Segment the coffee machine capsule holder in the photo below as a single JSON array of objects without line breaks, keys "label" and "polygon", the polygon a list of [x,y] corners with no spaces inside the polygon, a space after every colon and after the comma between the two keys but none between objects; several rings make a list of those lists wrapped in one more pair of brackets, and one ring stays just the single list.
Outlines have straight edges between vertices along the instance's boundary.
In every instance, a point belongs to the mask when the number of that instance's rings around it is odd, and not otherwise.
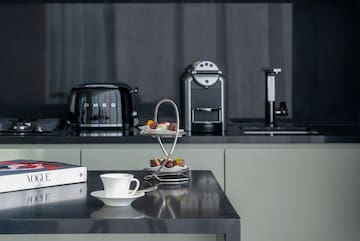
[{"label": "coffee machine capsule holder", "polygon": [[[187,183],[190,179],[188,166],[181,167],[177,168],[173,171],[169,171],[170,168],[166,168],[165,165],[167,161],[165,160],[170,160],[170,158],[175,149],[177,143],[178,137],[184,133],[179,129],[180,123],[179,113],[177,105],[171,100],[169,99],[163,99],[157,103],[154,113],[154,121],[158,121],[158,117],[159,107],[164,103],[170,103],[173,107],[175,111],[176,117],[176,129],[174,133],[170,134],[161,134],[163,133],[155,134],[155,133],[150,136],[156,137],[160,145],[161,149],[165,155],[164,160],[160,166],[151,168],[151,174],[144,177],[145,180],[155,179],[159,181],[163,184],[182,184]],[[170,151],[167,151],[162,142],[161,137],[174,138],[174,140],[171,146]],[[150,170],[148,168],[144,170]]]}]

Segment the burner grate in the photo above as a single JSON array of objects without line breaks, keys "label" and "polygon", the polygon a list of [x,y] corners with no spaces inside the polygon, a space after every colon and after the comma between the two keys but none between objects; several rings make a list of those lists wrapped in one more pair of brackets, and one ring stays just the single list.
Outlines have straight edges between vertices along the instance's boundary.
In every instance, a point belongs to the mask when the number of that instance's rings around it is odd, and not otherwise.
[{"label": "burner grate", "polygon": [[13,125],[14,121],[17,121],[17,119],[9,118],[0,118],[0,131],[2,132],[11,130]]},{"label": "burner grate", "polygon": [[38,119],[35,123],[35,131],[38,132],[51,132],[55,130],[60,124],[60,119],[52,118],[49,118],[45,119]]},{"label": "burner grate", "polygon": [[9,133],[49,133],[55,131],[60,125],[60,119],[56,118],[46,118],[38,119],[34,121],[27,121],[21,120],[14,118],[0,118],[0,132]]}]

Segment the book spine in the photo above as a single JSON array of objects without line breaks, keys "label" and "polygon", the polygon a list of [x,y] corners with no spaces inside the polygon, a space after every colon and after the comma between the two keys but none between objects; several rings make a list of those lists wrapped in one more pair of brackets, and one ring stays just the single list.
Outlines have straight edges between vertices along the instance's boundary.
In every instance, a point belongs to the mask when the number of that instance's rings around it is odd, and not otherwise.
[{"label": "book spine", "polygon": [[30,189],[44,187],[55,186],[59,185],[75,183],[84,182],[87,180],[87,171],[86,167],[73,167],[71,168],[67,168],[55,170],[34,172],[25,173],[10,175],[0,176],[0,193],[5,192],[13,191]]}]

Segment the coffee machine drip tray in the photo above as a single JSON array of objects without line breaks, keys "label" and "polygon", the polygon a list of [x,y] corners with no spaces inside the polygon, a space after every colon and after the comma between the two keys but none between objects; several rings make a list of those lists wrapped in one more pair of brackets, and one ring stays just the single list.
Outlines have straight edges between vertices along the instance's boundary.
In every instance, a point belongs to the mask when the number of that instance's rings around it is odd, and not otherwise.
[{"label": "coffee machine drip tray", "polygon": [[221,107],[213,108],[197,107],[192,110],[192,123],[220,123],[222,122],[222,118]]},{"label": "coffee machine drip tray", "polygon": [[192,123],[192,133],[211,133],[213,134],[222,133],[222,123],[207,122],[204,122],[200,123]]}]

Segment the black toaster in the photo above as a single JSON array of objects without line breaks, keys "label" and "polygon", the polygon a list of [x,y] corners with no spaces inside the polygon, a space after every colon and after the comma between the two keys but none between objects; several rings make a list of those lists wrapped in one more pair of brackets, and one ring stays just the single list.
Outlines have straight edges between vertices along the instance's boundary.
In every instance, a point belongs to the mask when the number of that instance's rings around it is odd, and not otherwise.
[{"label": "black toaster", "polygon": [[95,128],[99,129],[110,128],[124,129],[127,130],[133,128],[136,123],[137,118],[137,114],[134,108],[132,96],[132,93],[137,93],[138,89],[137,88],[133,89],[125,83],[90,83],[88,84],[82,84],[71,90],[68,103],[69,107],[69,122],[74,125],[84,129],[89,128]]}]

